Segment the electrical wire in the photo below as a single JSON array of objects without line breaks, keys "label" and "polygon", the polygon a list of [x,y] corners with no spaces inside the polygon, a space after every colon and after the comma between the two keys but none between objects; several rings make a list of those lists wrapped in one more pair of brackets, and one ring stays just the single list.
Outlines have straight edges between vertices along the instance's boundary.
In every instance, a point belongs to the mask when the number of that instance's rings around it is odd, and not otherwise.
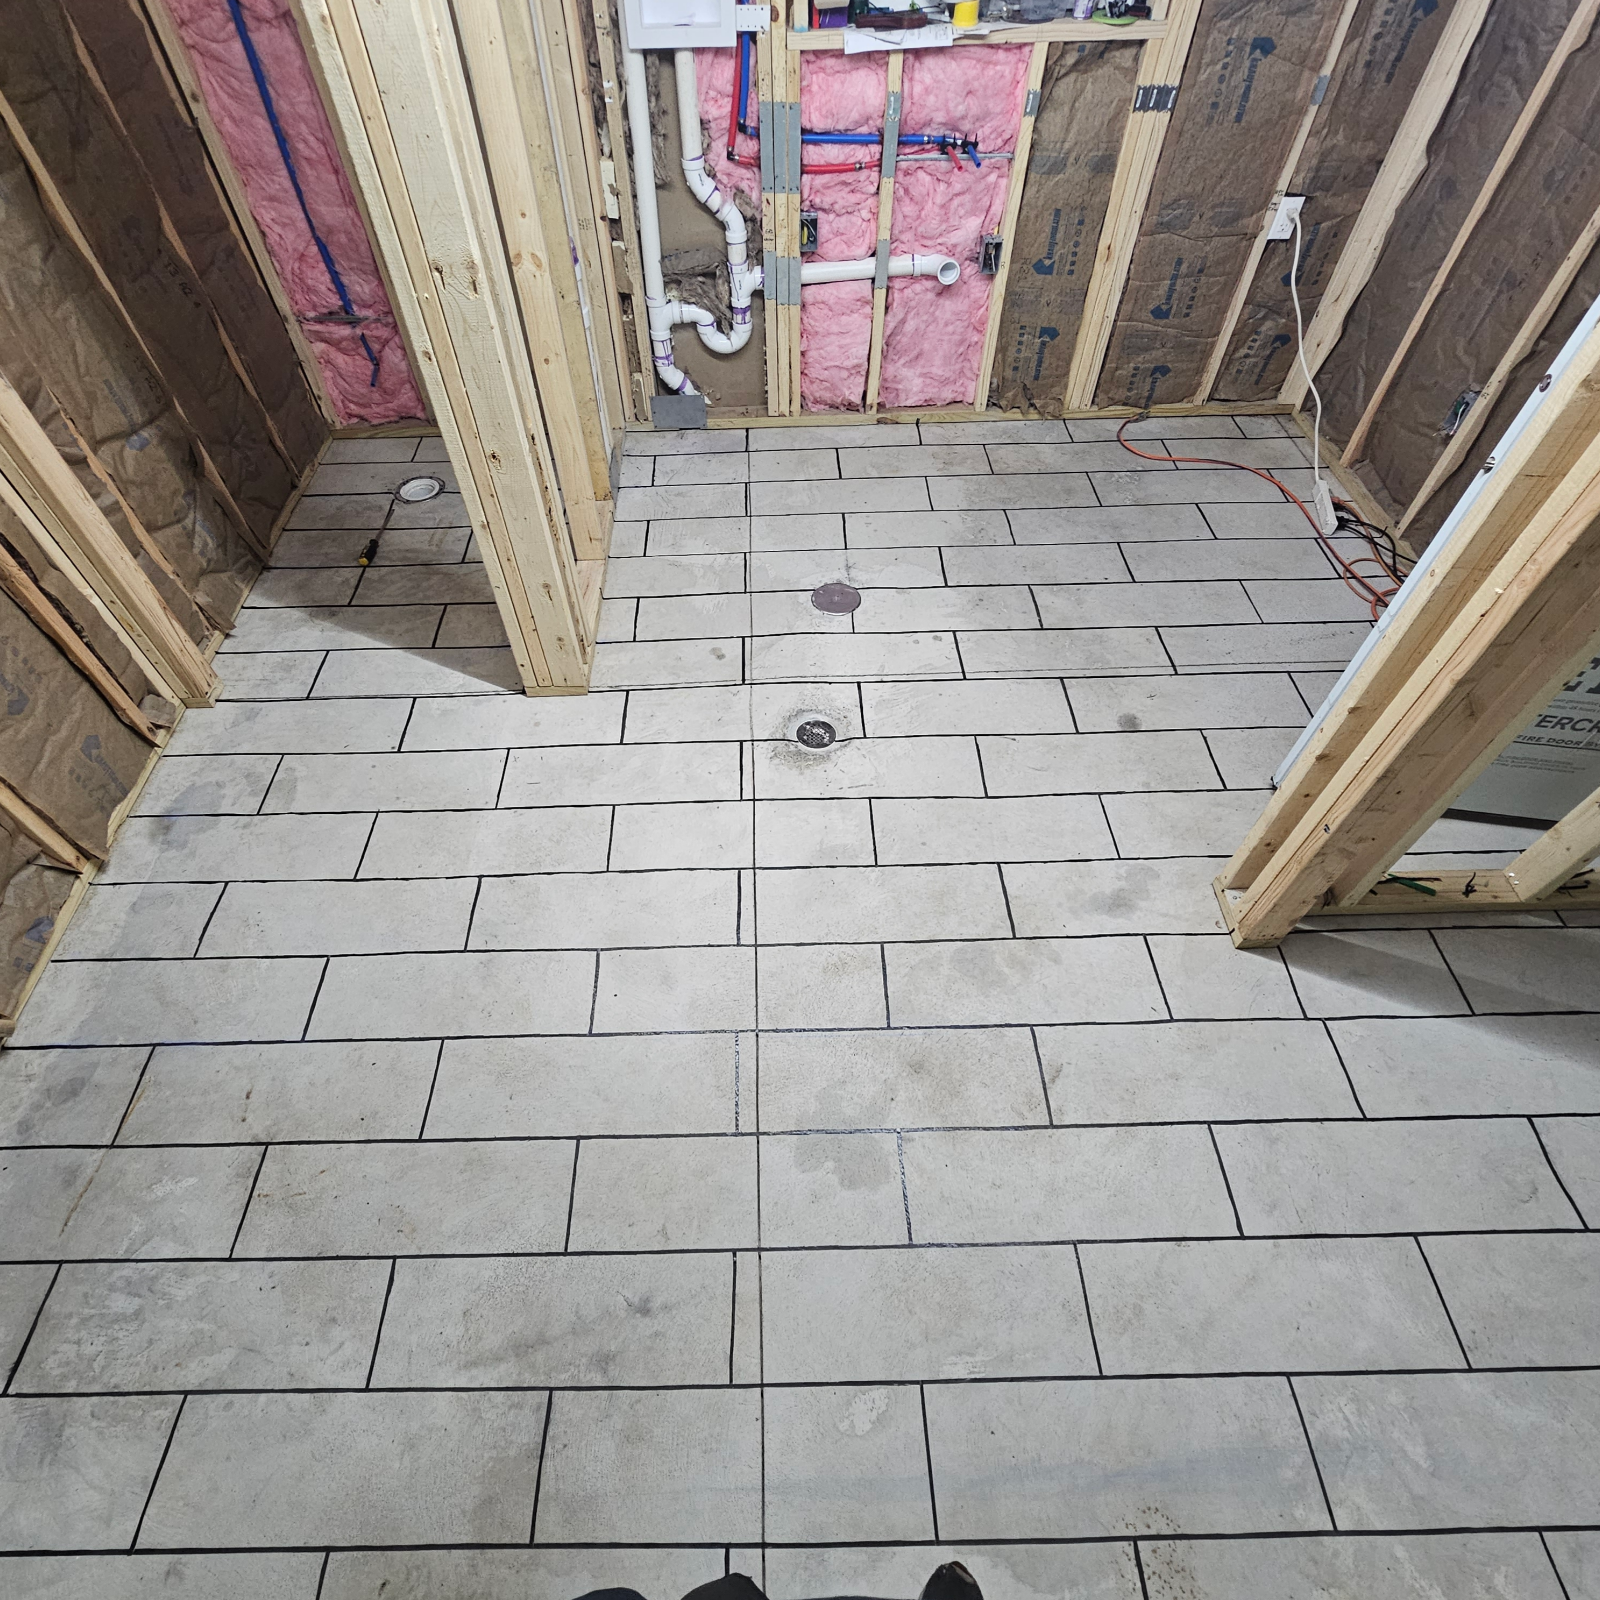
[{"label": "electrical wire", "polygon": [[[1405,580],[1404,561],[1390,533],[1365,520],[1352,504],[1329,494],[1336,516],[1335,534],[1363,539],[1370,553],[1347,559],[1324,530],[1314,510],[1273,474],[1260,468],[1218,458],[1179,456],[1140,450],[1125,438],[1126,427],[1151,415],[1148,410],[1121,423],[1116,441],[1133,454],[1152,460],[1210,465],[1247,471],[1274,485],[1302,512],[1348,588],[1367,604],[1375,621]],[[1299,212],[1294,217],[1294,254],[1289,280],[1296,322],[1298,360],[1315,403],[1312,462],[1314,483],[1323,486],[1320,461],[1320,433],[1322,402],[1305,357],[1303,316],[1298,290],[1303,238]],[[1361,569],[1377,567],[1376,576]]]},{"label": "electrical wire", "polygon": [[[1340,529],[1365,539],[1372,553],[1349,560],[1323,531],[1312,508],[1268,470],[1220,458],[1181,456],[1141,450],[1126,439],[1125,431],[1131,424],[1151,417],[1149,410],[1124,420],[1117,432],[1117,442],[1129,452],[1148,460],[1225,467],[1249,472],[1276,486],[1305,516],[1318,540],[1340,571],[1342,582],[1369,605],[1374,621],[1397,591],[1404,577],[1398,570],[1400,558],[1391,541],[1387,541],[1394,560],[1386,562],[1374,536],[1377,532],[1347,501],[1333,501],[1340,516]],[[1361,565],[1377,565],[1381,576],[1373,577],[1361,572]]]}]

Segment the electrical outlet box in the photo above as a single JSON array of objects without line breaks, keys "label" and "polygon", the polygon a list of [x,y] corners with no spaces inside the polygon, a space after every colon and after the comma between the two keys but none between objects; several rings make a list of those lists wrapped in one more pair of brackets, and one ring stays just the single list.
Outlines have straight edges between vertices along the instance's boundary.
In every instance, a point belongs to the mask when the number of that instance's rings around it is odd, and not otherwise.
[{"label": "electrical outlet box", "polygon": [[998,234],[984,235],[981,242],[980,271],[982,275],[992,277],[998,275],[1002,264],[1003,238]]},{"label": "electrical outlet box", "polygon": [[1286,241],[1294,238],[1295,224],[1307,197],[1301,195],[1285,195],[1279,199],[1276,213],[1268,230],[1267,237],[1268,241]]},{"label": "electrical outlet box", "polygon": [[665,50],[730,47],[736,44],[735,0],[623,0],[622,13],[624,40],[627,48],[635,50]]},{"label": "electrical outlet box", "polygon": [[818,249],[819,235],[819,222],[818,213],[814,210],[802,210],[800,214],[800,233],[799,252],[802,256],[815,253]]}]

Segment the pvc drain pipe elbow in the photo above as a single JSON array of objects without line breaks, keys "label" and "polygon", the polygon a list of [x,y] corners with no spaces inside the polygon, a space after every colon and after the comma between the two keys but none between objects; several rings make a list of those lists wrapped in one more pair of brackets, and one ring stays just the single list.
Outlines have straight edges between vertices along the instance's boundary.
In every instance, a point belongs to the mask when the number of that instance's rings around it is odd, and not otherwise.
[{"label": "pvc drain pipe elbow", "polygon": [[[893,277],[935,277],[945,288],[954,285],[961,276],[960,262],[948,257],[911,254],[891,256],[888,262],[888,276]],[[858,260],[840,261],[802,261],[800,276],[802,285],[873,279],[876,271],[876,258],[869,257]]]},{"label": "pvc drain pipe elbow", "polygon": [[674,363],[672,337],[675,303],[666,296],[661,260],[661,240],[655,181],[647,83],[643,53],[627,49],[624,67],[627,111],[636,178],[635,189],[639,225],[640,255],[653,362],[659,382],[672,393],[697,394],[694,384]]},{"label": "pvc drain pipe elbow", "polygon": [[686,49],[673,52],[679,114],[680,158],[687,187],[724,228],[730,276],[731,331],[724,335],[709,312],[681,319],[693,324],[703,343],[718,354],[731,354],[743,348],[749,341],[753,327],[751,304],[754,291],[761,287],[762,270],[750,266],[748,259],[748,231],[746,220],[731,196],[724,194],[705,166],[694,51]]}]

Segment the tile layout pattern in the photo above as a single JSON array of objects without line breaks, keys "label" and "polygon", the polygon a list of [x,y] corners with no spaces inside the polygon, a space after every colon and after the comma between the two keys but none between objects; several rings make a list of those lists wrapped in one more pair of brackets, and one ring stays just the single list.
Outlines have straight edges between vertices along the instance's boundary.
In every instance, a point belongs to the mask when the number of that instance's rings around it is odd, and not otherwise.
[{"label": "tile layout pattern", "polygon": [[[1294,507],[1252,475],[1133,459],[1104,422],[734,430],[629,439],[592,695],[523,699],[436,441],[337,446],[219,659],[227,700],[187,718],[0,1062],[0,1592],[15,1596],[227,1595],[248,1600],[572,1596],[622,1584],[666,1600],[728,1569],[752,1572],[773,1597],[913,1594],[937,1559],[959,1552],[993,1600],[1222,1600],[1311,1595],[1581,1600],[1600,1585],[1600,930],[1545,914],[1463,929],[1412,919],[1297,931],[1279,952],[1235,953],[1220,926],[1209,880],[1262,804],[1272,769],[1367,625]],[[1304,451],[1273,418],[1142,424],[1168,451],[1254,461],[1305,487]],[[1442,823],[1416,861],[1506,860],[1518,832]],[[392,486],[420,469],[447,477],[440,499],[396,512]],[[849,617],[813,610],[809,589],[840,578],[864,594]],[[831,721],[838,742],[813,752],[791,737],[802,719]]]}]

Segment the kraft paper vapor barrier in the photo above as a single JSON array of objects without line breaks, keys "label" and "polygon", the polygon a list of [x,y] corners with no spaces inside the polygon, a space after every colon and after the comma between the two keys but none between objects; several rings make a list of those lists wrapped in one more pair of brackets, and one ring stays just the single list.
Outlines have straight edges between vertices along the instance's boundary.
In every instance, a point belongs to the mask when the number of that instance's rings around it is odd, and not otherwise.
[{"label": "kraft paper vapor barrier", "polygon": [[222,480],[263,548],[270,541],[275,520],[298,480],[272,440],[268,418],[232,367],[206,293],[165,231],[161,209],[129,144],[75,54],[71,33],[57,7],[32,0],[0,0],[0,29],[7,45],[0,57],[0,85],[27,138],[132,321],[160,378],[215,464]]},{"label": "kraft paper vapor barrier", "polygon": [[[1368,402],[1371,387],[1381,376],[1459,230],[1569,18],[1575,0],[1528,0],[1527,4],[1492,5],[1429,147],[1426,169],[1396,213],[1370,281],[1347,313],[1342,335],[1316,377],[1324,402],[1324,429],[1338,443],[1346,441]],[[1533,195],[1523,192],[1521,206],[1538,205]],[[1426,420],[1435,429],[1445,421],[1442,413]],[[1459,310],[1454,293],[1447,288],[1446,297]]]},{"label": "kraft paper vapor barrier", "polygon": [[1462,396],[1482,389],[1562,262],[1600,205],[1600,35],[1599,31],[1569,57],[1509,171],[1467,243],[1378,412],[1361,453],[1368,469],[1398,508],[1410,503],[1446,445],[1442,429]]},{"label": "kraft paper vapor barrier", "polygon": [[298,477],[314,462],[328,429],[302,373],[296,349],[271,294],[241,245],[211,176],[199,131],[178,99],[147,27],[128,0],[61,0],[88,53],[144,173],[183,244],[186,253],[285,448],[291,469]]},{"label": "kraft paper vapor barrier", "polygon": [[[260,566],[196,461],[193,442],[164,387],[76,251],[44,213],[36,188],[10,136],[0,133],[0,369],[43,422],[58,409],[128,506],[149,540],[149,548],[131,531],[126,533],[147,569],[161,568],[170,586],[162,591],[194,639],[203,639],[212,626],[227,627]],[[80,461],[74,463],[87,487],[94,473]],[[174,603],[170,588],[182,588]]]},{"label": "kraft paper vapor barrier", "polygon": [[[1308,325],[1456,0],[1364,0],[1355,15],[1287,192],[1306,196],[1301,216],[1303,239],[1298,286],[1304,317]],[[1293,257],[1293,242],[1267,244],[1211,397],[1220,400],[1268,400],[1277,397],[1296,360],[1294,315],[1288,277]]]},{"label": "kraft paper vapor barrier", "polygon": [[1050,46],[1026,176],[1025,199],[1013,239],[1005,241],[1007,283],[989,399],[994,405],[1058,415],[1137,77],[1140,45],[1127,43]]},{"label": "kraft paper vapor barrier", "polygon": [[1212,0],[1201,14],[1145,214],[1097,396],[1097,404],[1146,406],[1191,401],[1206,369],[1304,109],[1309,101],[1339,13],[1333,0]]},{"label": "kraft paper vapor barrier", "polygon": [[42,956],[55,927],[56,920],[75,882],[76,874],[52,862],[36,843],[0,818],[0,1018],[9,1022],[16,1014],[23,989]]},{"label": "kraft paper vapor barrier", "polygon": [[151,754],[151,746],[117,717],[98,692],[9,596],[0,592],[0,770],[8,784],[85,852],[104,857],[112,814],[129,795]]}]

